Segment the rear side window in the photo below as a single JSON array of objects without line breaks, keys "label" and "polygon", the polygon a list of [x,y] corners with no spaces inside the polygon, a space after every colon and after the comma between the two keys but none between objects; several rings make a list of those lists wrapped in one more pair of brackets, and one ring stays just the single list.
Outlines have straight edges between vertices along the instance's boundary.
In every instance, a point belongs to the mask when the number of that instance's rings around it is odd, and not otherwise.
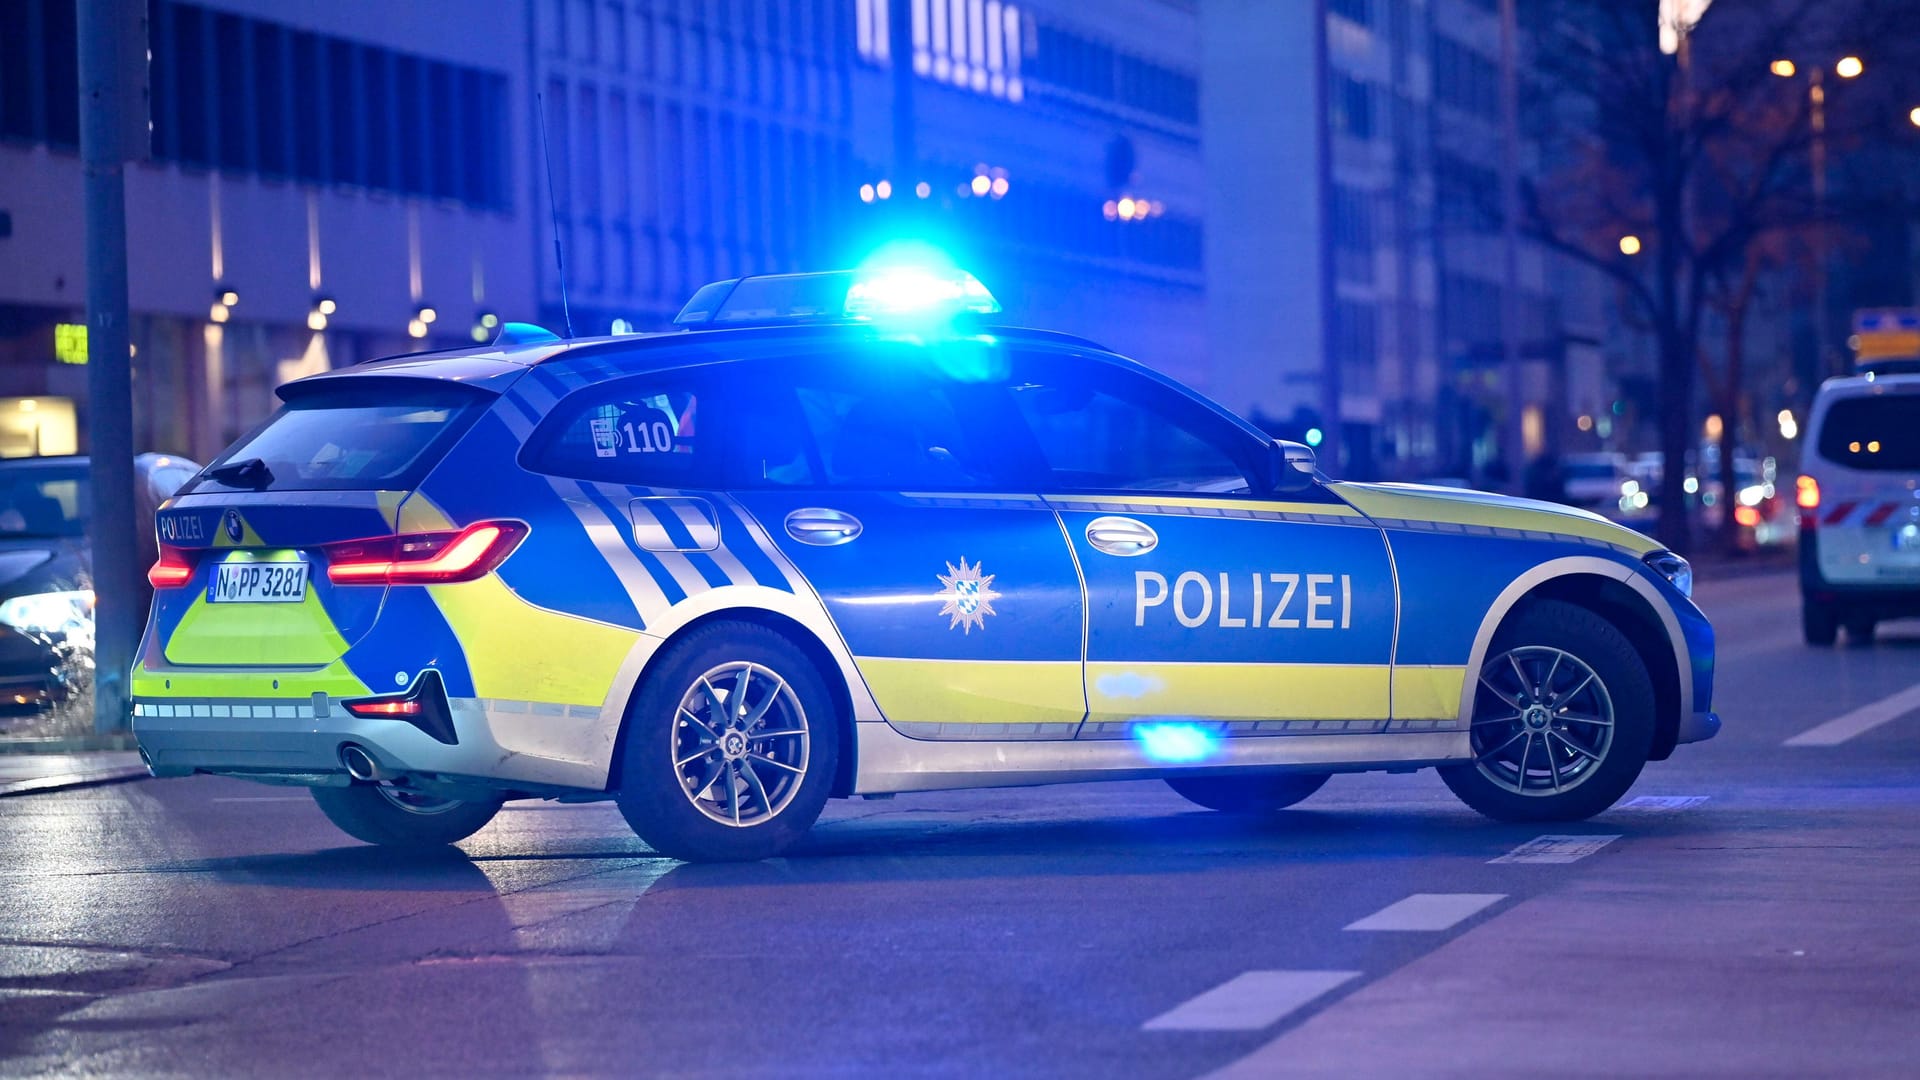
[{"label": "rear side window", "polygon": [[[260,427],[244,437],[204,471],[186,490],[399,490],[414,488],[493,399],[488,393],[456,384],[372,378],[350,378],[300,391]],[[212,475],[223,468],[255,459],[264,463],[267,473],[251,472],[227,484]]]},{"label": "rear side window", "polygon": [[530,442],[523,460],[527,468],[544,473],[626,485],[670,488],[713,486],[721,472],[720,443],[707,429],[715,410],[705,377],[694,372],[621,380],[574,394],[557,406]]},{"label": "rear side window", "polygon": [[1920,471],[1920,394],[1887,394],[1835,399],[1823,418],[1818,445],[1819,456],[1848,468],[1878,471]]}]

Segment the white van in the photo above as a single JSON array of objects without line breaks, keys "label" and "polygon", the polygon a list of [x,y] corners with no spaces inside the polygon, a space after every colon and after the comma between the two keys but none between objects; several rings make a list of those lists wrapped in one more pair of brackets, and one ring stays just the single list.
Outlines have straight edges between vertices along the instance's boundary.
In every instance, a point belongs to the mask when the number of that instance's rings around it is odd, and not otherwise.
[{"label": "white van", "polygon": [[1810,645],[1831,645],[1843,625],[1852,644],[1870,643],[1878,620],[1920,615],[1920,374],[1869,374],[1826,380],[1815,397],[1802,450],[1802,471],[1794,491],[1800,527],[1800,565],[1804,637]]}]

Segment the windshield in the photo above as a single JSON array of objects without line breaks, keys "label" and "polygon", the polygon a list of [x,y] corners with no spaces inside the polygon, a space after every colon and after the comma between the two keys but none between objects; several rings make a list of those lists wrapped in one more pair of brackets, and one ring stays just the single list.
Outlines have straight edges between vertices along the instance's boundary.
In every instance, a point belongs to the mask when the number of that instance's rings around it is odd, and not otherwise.
[{"label": "windshield", "polygon": [[[413,487],[484,408],[491,395],[455,384],[420,384],[373,378],[356,378],[299,393],[262,426],[238,442],[202,473],[189,490],[399,490]],[[258,460],[266,470],[238,466]]]},{"label": "windshield", "polygon": [[0,539],[78,537],[84,535],[88,503],[88,485],[85,467],[53,468],[38,465],[23,467],[0,466]]},{"label": "windshield", "polygon": [[1819,456],[1849,468],[1878,471],[1920,471],[1920,394],[1887,394],[1835,400],[1823,418],[1818,447]]}]

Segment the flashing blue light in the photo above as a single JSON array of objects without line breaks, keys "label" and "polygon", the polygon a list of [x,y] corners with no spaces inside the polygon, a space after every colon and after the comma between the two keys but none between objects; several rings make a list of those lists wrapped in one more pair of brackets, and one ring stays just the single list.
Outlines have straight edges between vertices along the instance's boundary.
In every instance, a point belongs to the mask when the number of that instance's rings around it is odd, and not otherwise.
[{"label": "flashing blue light", "polygon": [[1213,755],[1216,741],[1212,732],[1198,725],[1187,723],[1172,722],[1134,725],[1133,733],[1146,757],[1156,761],[1178,763],[1199,761]]},{"label": "flashing blue light", "polygon": [[1318,426],[1307,430],[1304,437],[1306,444],[1311,447],[1318,447],[1324,441],[1324,433]]},{"label": "flashing blue light", "polygon": [[847,291],[844,311],[848,317],[862,318],[966,312],[991,314],[1001,312],[1000,304],[972,274],[959,269],[943,270],[905,266],[858,271]]}]

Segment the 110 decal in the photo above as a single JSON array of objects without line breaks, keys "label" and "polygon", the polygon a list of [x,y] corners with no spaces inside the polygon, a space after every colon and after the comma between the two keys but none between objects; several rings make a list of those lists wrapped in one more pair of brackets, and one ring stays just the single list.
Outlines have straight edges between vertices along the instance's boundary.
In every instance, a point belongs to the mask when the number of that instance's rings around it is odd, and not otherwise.
[{"label": "110 decal", "polygon": [[[1182,627],[1197,628],[1216,618],[1219,628],[1313,629],[1350,629],[1352,601],[1351,576],[1346,574],[1254,573],[1243,576],[1220,571],[1217,576],[1217,598],[1214,577],[1195,571],[1180,572],[1171,585],[1158,571],[1136,571],[1135,627],[1145,627],[1149,609],[1167,606]],[[1250,581],[1250,600],[1235,613],[1234,580]],[[1265,604],[1272,597],[1271,609]]]}]

